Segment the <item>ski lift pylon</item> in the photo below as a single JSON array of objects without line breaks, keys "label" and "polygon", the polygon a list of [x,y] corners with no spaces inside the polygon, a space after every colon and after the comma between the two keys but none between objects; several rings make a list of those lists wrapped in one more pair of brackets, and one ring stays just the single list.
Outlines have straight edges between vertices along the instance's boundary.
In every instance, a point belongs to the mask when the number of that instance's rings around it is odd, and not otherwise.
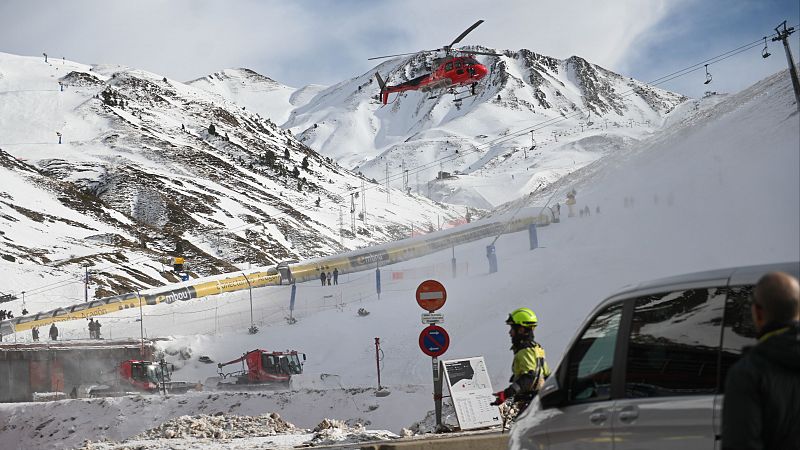
[{"label": "ski lift pylon", "polygon": [[704,84],[709,84],[712,80],[712,75],[709,73],[708,68],[708,64],[705,64],[706,78]]}]

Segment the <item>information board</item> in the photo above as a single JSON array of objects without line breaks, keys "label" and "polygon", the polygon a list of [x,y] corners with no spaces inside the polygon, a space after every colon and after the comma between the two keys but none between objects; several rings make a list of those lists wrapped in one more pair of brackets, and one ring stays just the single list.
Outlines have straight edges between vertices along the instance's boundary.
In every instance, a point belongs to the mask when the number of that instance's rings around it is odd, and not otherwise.
[{"label": "information board", "polygon": [[455,409],[460,428],[464,430],[489,427],[502,424],[500,415],[499,408],[490,404],[495,400],[488,372],[483,356],[462,359],[443,361],[443,366],[447,383]]}]

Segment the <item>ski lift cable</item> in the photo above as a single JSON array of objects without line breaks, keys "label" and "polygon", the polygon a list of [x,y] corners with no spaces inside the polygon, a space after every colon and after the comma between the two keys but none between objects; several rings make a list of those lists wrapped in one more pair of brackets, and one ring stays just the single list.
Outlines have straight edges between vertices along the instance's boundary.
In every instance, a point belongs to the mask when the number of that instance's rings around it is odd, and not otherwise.
[{"label": "ski lift cable", "polygon": [[[646,84],[656,86],[686,75],[701,69],[707,64],[714,64],[749,50],[755,47],[760,47],[765,38],[776,36],[776,32],[751,42],[668,74],[650,81]],[[512,133],[478,145],[473,149],[460,152],[459,157],[480,151],[518,137],[559,123],[583,113],[579,111],[572,113],[546,120]],[[82,282],[66,280],[67,281],[56,282],[27,290],[25,294],[34,295],[39,294],[71,284]],[[443,162],[448,162],[456,158],[452,156],[446,156],[422,165],[408,169],[409,174],[422,172]],[[244,230],[260,225],[258,222],[228,229],[229,232]],[[289,212],[282,212],[269,218],[274,219],[289,216]],[[132,264],[152,259],[149,257],[144,257],[127,262]],[[619,94],[624,97],[634,94],[636,90],[632,89]],[[111,264],[94,270],[103,270],[119,267],[115,264]],[[397,181],[401,175],[393,175],[389,177],[389,181]],[[350,193],[352,189],[341,190],[341,196]],[[364,190],[370,190],[377,189],[377,186],[368,186]]]},{"label": "ski lift cable", "polygon": [[[757,40],[743,45],[741,46],[694,64],[679,70],[647,82],[647,84],[654,84],[661,81],[664,79],[691,69],[695,69],[703,66],[703,64],[716,62],[715,60],[729,54],[738,54],[740,50],[748,50],[755,44],[761,45],[762,37]],[[770,37],[777,36],[777,31],[764,37],[763,39]]]}]

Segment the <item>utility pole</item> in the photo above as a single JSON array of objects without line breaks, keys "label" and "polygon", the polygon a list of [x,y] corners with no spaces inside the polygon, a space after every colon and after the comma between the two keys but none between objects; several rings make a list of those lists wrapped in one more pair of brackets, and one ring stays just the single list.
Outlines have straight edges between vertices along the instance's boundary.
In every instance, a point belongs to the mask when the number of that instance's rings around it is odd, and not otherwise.
[{"label": "utility pole", "polygon": [[386,172],[386,181],[387,199],[387,203],[391,203],[390,197],[390,193],[389,172],[389,165],[387,161],[385,168]]},{"label": "utility pole", "polygon": [[338,221],[340,240],[340,245],[343,246],[343,214],[341,205],[339,205],[339,216]]},{"label": "utility pole", "polygon": [[350,210],[351,222],[351,230],[355,235],[355,222],[356,224],[355,213],[356,209],[355,208],[354,197],[355,199],[355,193],[351,192],[350,194],[351,200]]},{"label": "utility pole", "polygon": [[140,327],[141,345],[140,354],[143,359],[145,358],[144,342],[143,331],[143,323],[142,302],[142,298],[140,294],[138,289],[135,289],[139,305],[140,317]]},{"label": "utility pole", "polygon": [[250,308],[250,313],[251,325],[248,330],[249,334],[257,334],[258,330],[254,323],[253,307],[252,290],[252,286],[246,274],[243,271],[242,273],[248,285],[249,294]]},{"label": "utility pole", "polygon": [[85,278],[84,282],[85,286],[85,302],[88,302],[88,292],[89,276],[89,272],[88,265],[85,265]]},{"label": "utility pole", "polygon": [[362,210],[362,222],[366,224],[366,214],[367,216],[366,207],[365,185],[365,184],[363,180],[362,180],[361,184],[361,188]]},{"label": "utility pole", "polygon": [[[783,21],[780,25],[775,28],[777,36],[772,38],[772,41],[776,41],[781,40],[785,49],[791,79],[796,100],[796,106],[799,112],[800,110],[800,80],[798,80],[798,74],[793,59],[790,47],[788,41],[788,36],[795,32],[794,27],[786,28],[786,21]],[[784,29],[780,29],[781,25]]]},{"label": "utility pole", "polygon": [[408,192],[408,171],[406,168],[405,161],[401,159],[401,168],[403,175],[403,192],[407,194]]}]

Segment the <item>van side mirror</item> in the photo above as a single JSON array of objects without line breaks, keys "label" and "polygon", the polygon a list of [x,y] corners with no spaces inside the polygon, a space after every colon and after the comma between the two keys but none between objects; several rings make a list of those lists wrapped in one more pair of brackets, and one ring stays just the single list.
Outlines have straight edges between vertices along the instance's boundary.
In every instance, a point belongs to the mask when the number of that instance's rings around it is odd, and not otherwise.
[{"label": "van side mirror", "polygon": [[303,355],[303,361],[306,361],[306,355],[305,353],[301,354]]}]

